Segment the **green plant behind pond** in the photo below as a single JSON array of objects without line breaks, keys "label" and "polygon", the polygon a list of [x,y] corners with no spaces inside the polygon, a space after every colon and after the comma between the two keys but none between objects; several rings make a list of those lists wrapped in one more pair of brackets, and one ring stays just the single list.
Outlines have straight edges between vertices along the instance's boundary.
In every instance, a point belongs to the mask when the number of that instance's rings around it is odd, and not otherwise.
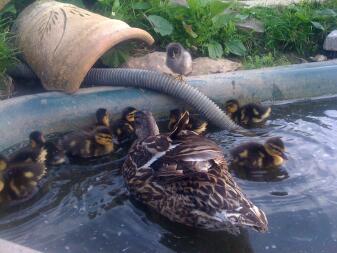
[{"label": "green plant behind pond", "polygon": [[280,55],[274,55],[271,53],[269,53],[264,55],[260,56],[259,55],[247,56],[244,60],[243,64],[245,69],[253,69],[267,67],[277,66],[284,65],[288,65],[292,63],[284,56]]}]

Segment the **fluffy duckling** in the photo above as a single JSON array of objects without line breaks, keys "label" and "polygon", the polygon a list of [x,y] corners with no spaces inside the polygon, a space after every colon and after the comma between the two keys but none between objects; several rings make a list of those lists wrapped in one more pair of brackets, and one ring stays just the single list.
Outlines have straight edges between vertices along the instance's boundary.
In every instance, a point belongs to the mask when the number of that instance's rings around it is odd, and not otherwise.
[{"label": "fluffy duckling", "polygon": [[232,150],[231,151],[233,168],[238,167],[250,170],[254,170],[273,169],[279,168],[284,162],[287,157],[285,153],[285,147],[283,141],[278,137],[274,137],[267,140],[264,145],[254,142],[250,142],[242,144]]},{"label": "fluffy duckling", "polygon": [[160,134],[156,122],[151,113],[140,111],[136,113],[135,127],[137,139],[130,150],[127,158],[122,167],[122,173],[129,191],[134,198],[152,208],[172,221],[189,226],[215,231],[221,230],[236,234],[240,232],[239,227],[247,226],[261,232],[266,232],[268,225],[267,219],[263,211],[254,205],[245,195],[234,181],[227,167],[222,148],[212,141],[189,130],[181,130],[188,122],[189,115],[186,111],[172,132],[168,134]]},{"label": "fluffy duckling", "polygon": [[121,118],[114,123],[112,129],[114,136],[116,136],[119,144],[122,145],[131,143],[135,138],[135,132],[134,128],[135,114],[138,110],[133,107],[128,107],[123,110]]},{"label": "fluffy duckling", "polygon": [[178,78],[183,81],[183,76],[186,76],[192,72],[192,58],[190,53],[179,43],[171,43],[167,46],[166,51],[167,55],[166,56],[166,64],[169,69],[173,72],[179,75]]},{"label": "fluffy duckling", "polygon": [[38,183],[43,176],[46,172],[45,166],[39,163],[31,162],[11,163],[13,162],[8,161],[6,157],[0,155],[0,204],[7,203],[16,200],[20,200],[24,199],[28,197],[37,191],[37,187]]},{"label": "fluffy duckling", "polygon": [[66,160],[66,156],[65,152],[60,143],[56,142],[48,141],[44,144],[44,148],[45,148],[47,152],[46,159],[46,164],[49,165],[59,165],[65,163],[67,159]]},{"label": "fluffy duckling", "polygon": [[61,139],[61,144],[66,153],[71,156],[75,157],[84,158],[97,157],[109,154],[114,151],[114,146],[112,134],[110,129],[106,127],[102,126],[98,126],[95,130],[88,132],[83,131],[79,133],[71,134],[64,136],[62,140]]},{"label": "fluffy duckling", "polygon": [[45,164],[47,154],[47,150],[45,149],[44,145],[46,141],[44,135],[39,131],[34,131],[30,133],[29,138],[29,145],[21,149],[16,152],[10,157],[10,161],[11,163],[32,162],[37,162],[41,164]]},{"label": "fluffy duckling", "polygon": [[271,107],[264,106],[259,104],[251,103],[241,106],[237,100],[233,99],[226,102],[225,109],[226,107],[226,112],[232,119],[234,121],[238,124],[244,127],[254,127],[263,125],[267,120],[270,116],[271,112]]},{"label": "fluffy duckling", "polygon": [[[200,134],[204,134],[206,132],[208,123],[207,122],[196,117],[190,115],[189,121],[186,125],[185,129],[193,131],[200,135]],[[183,112],[179,109],[175,109],[170,111],[169,121],[168,126],[168,128],[171,132],[174,128],[174,127],[179,120],[183,115]]]}]

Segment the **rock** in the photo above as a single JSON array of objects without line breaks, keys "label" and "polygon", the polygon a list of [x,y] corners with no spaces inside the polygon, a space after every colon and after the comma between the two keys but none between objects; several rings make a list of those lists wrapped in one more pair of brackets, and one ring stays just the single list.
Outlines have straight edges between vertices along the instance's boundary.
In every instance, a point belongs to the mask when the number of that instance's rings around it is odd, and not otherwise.
[{"label": "rock", "polygon": [[184,6],[188,6],[187,0],[171,0],[170,2],[174,4],[176,4]]},{"label": "rock", "polygon": [[248,31],[253,31],[257,33],[264,33],[265,29],[264,28],[264,24],[260,21],[256,19],[252,18],[250,19],[248,19],[242,22],[240,22],[236,24],[237,28]]},{"label": "rock", "polygon": [[[213,59],[206,57],[201,57],[193,60],[193,71],[189,76],[201,75],[219,73],[223,73],[237,70],[242,67],[241,63],[239,63],[225,59]],[[166,52],[155,52],[139,57],[130,57],[123,67],[130,68],[134,68],[150,70],[156,71],[168,74],[173,74],[171,70],[166,66]]]},{"label": "rock", "polygon": [[328,60],[327,56],[320,54],[318,54],[313,57],[309,57],[311,61],[316,62],[321,62],[326,61]]},{"label": "rock", "polygon": [[227,59],[213,59],[206,57],[200,57],[193,60],[193,70],[190,76],[199,75],[211,74],[220,73],[224,73],[233,71],[237,70],[242,67],[242,64],[237,62],[231,61]]},{"label": "rock", "polygon": [[330,32],[327,36],[325,40],[323,45],[323,49],[329,51],[337,51],[337,30],[333,30],[335,31]]},{"label": "rock", "polygon": [[0,77],[0,100],[3,99],[11,97],[11,96],[14,91],[14,84],[13,79],[9,76],[5,74],[1,74]]}]

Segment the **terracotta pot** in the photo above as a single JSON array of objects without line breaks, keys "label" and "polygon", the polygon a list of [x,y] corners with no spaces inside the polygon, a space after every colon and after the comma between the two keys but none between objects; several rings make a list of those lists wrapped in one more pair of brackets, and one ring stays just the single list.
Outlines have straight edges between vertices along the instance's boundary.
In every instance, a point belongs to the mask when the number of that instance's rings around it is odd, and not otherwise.
[{"label": "terracotta pot", "polygon": [[131,27],[123,21],[111,19],[102,16],[77,7],[73,5],[61,3],[54,1],[37,1],[29,6],[18,16],[13,29],[16,35],[16,45],[23,54],[27,62],[39,77],[46,90],[59,90],[71,93],[78,90],[82,81],[93,64],[107,51],[117,44],[124,41],[132,39],[138,39],[144,41],[150,45],[155,41],[150,34],[141,29]]}]

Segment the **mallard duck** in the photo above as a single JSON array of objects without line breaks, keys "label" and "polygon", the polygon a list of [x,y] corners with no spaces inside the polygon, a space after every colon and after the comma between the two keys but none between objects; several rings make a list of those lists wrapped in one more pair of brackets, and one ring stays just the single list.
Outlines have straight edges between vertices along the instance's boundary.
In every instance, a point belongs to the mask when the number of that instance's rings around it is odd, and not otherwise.
[{"label": "mallard duck", "polygon": [[254,127],[263,125],[269,117],[271,113],[271,107],[269,107],[254,103],[249,103],[245,105],[241,106],[237,100],[233,99],[226,102],[225,109],[226,107],[226,113],[238,124],[244,127]]},{"label": "mallard duck", "polygon": [[166,64],[169,69],[174,73],[179,74],[178,79],[183,80],[183,76],[186,76],[192,72],[192,58],[190,53],[179,43],[169,43],[166,49]]},{"label": "mallard duck", "polygon": [[[186,125],[186,129],[189,130],[196,132],[198,134],[203,134],[206,132],[208,123],[207,122],[196,117],[194,117],[190,115],[189,123]],[[168,126],[168,130],[171,131],[173,130],[175,125],[181,117],[182,117],[183,113],[180,109],[175,109],[170,111],[170,114]]]},{"label": "mallard duck", "polygon": [[98,126],[95,130],[88,132],[84,131],[77,133],[71,133],[63,137],[63,138],[60,142],[62,147],[68,155],[75,157],[84,158],[97,157],[109,154],[114,151],[114,146],[112,134],[110,129],[106,127],[102,126]]},{"label": "mallard duck", "polygon": [[278,137],[274,137],[267,140],[264,145],[256,142],[250,142],[242,144],[231,150],[233,168],[238,167],[243,168],[251,170],[274,169],[280,167],[284,162],[287,157],[285,153],[285,147],[283,141]]},{"label": "mallard duck", "polygon": [[130,150],[127,158],[122,168],[122,173],[131,194],[134,198],[152,208],[170,220],[190,226],[214,231],[223,230],[235,234],[239,233],[239,227],[247,226],[261,232],[267,231],[268,222],[265,214],[249,200],[235,182],[228,170],[222,149],[214,142],[192,131],[182,130],[188,122],[189,115],[186,111],[172,132],[168,134],[160,134],[155,120],[150,112],[136,112],[135,128],[137,137],[136,142]]},{"label": "mallard duck", "polygon": [[41,164],[45,164],[47,154],[47,150],[45,149],[44,145],[46,141],[44,135],[39,131],[34,131],[30,133],[29,138],[29,145],[21,149],[20,149],[16,152],[10,157],[10,163],[32,162],[37,162]]},{"label": "mallard duck", "polygon": [[24,199],[28,197],[34,193],[37,189],[38,183],[45,174],[47,169],[41,163],[31,162],[11,163],[7,158],[0,154],[0,204],[7,203],[16,200]]},{"label": "mallard duck", "polygon": [[135,114],[138,110],[133,107],[128,107],[123,110],[121,118],[114,123],[112,127],[113,134],[117,137],[118,142],[120,145],[127,144],[131,143],[135,138],[134,123],[135,118]]},{"label": "mallard duck", "polygon": [[107,110],[108,109],[102,108],[98,108],[96,112],[96,126],[101,126],[110,127],[110,116]]}]

